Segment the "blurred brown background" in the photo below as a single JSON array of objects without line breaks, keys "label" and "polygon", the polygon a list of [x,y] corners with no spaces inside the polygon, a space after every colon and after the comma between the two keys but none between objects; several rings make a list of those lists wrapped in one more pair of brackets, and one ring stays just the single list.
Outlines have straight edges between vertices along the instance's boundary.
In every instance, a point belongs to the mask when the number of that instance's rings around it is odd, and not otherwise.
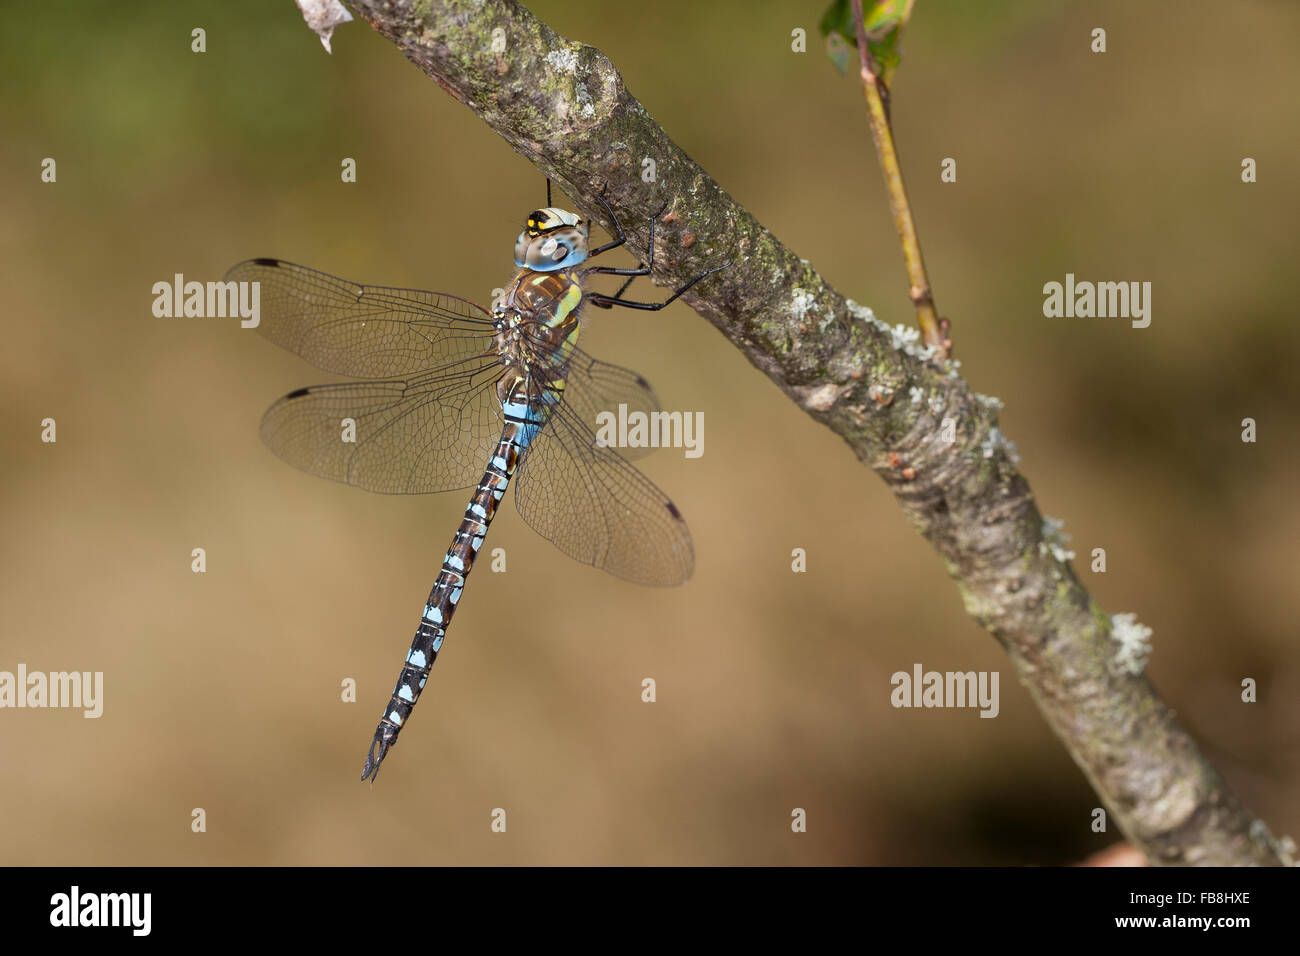
[{"label": "blurred brown background", "polygon": [[[0,710],[0,864],[536,864],[1045,863],[1076,860],[1120,838],[1088,829],[1096,798],[1015,681],[995,642],[965,616],[955,587],[879,482],[690,310],[592,316],[584,346],[648,376],[668,408],[705,411],[704,458],[661,450],[644,465],[689,517],[698,553],[695,580],[674,592],[638,588],[569,561],[504,508],[487,545],[508,550],[508,574],[476,573],[424,699],[374,789],[357,781],[365,749],[467,496],[379,497],[297,473],[259,445],[258,417],[283,392],[331,378],[228,320],[153,318],[151,285],[178,272],[205,282],[247,256],[277,255],[366,282],[436,288],[484,300],[509,276],[512,238],[542,197],[543,177],[360,21],[339,29],[328,57],[288,1],[39,5],[0,33],[0,267],[4,272],[0,670],[104,670],[105,712]],[[937,296],[972,386],[1006,401],[1002,420],[1046,513],[1066,519],[1082,576],[1108,612],[1133,611],[1154,630],[1153,679],[1251,808],[1280,832],[1298,834],[1297,475],[1296,184],[1299,7],[1286,2],[1212,3],[922,2],[907,37],[894,99],[896,131]],[[824,4],[564,2],[529,4],[557,32],[603,49],[656,120],[734,195],[837,286],[891,323],[915,321],[855,79],[832,70],[815,31]],[[891,709],[889,675],[916,662],[937,670],[1001,670],[1001,715]],[[1041,285],[1069,272],[1083,279],[1152,281],[1153,323],[1043,318]],[[1092,26],[1108,28],[1109,53],[1087,51]],[[1091,575],[1084,557],[1106,547],[1110,572]],[[958,158],[958,183],[939,184],[942,157]],[[1240,183],[1241,157],[1259,161],[1259,183]],[[790,573],[791,548],[808,549],[808,574]],[[339,183],[344,156],[358,159],[359,183]],[[493,807],[509,811],[507,835],[488,831]],[[1259,703],[1238,702],[1245,676],[1259,681]],[[658,679],[659,703],[639,702],[644,676]],[[58,419],[58,444],[38,440],[43,417]],[[1259,421],[1258,444],[1238,440],[1244,416]],[[790,52],[793,27],[809,30],[809,53]],[[808,810],[808,833],[790,833],[791,808]],[[359,703],[339,702],[345,677],[359,681]],[[57,159],[58,184],[38,180],[45,156]],[[192,27],[207,29],[207,53],[190,53]],[[208,573],[190,572],[193,547],[207,548]],[[207,810],[208,832],[190,833],[191,808]]]}]

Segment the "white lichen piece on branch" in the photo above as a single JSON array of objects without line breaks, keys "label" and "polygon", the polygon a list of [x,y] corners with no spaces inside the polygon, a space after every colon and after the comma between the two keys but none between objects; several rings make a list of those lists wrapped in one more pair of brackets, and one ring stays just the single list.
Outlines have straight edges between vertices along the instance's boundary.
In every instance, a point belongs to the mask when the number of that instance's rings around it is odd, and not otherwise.
[{"label": "white lichen piece on branch", "polygon": [[550,51],[544,59],[553,69],[571,75],[576,73],[578,62],[577,54],[571,49],[559,49]]},{"label": "white lichen piece on branch", "polygon": [[[1063,563],[1073,560],[1076,556],[1075,552],[1066,547],[1071,539],[1071,535],[1063,531],[1065,520],[1044,516],[1041,529],[1042,539],[1039,544],[1039,552],[1045,555],[1049,553],[1058,561]],[[998,440],[1004,442],[999,431],[995,428],[998,433]],[[994,437],[991,432],[990,441]]]},{"label": "white lichen piece on branch", "polygon": [[808,313],[817,311],[815,296],[802,288],[796,287],[791,290],[791,299],[789,310],[792,318],[801,323],[806,317]]},{"label": "white lichen piece on branch", "polygon": [[338,24],[352,21],[353,17],[338,0],[295,0],[307,24],[318,36],[327,52],[332,54],[331,39],[334,28]]},{"label": "white lichen piece on branch", "polygon": [[1152,629],[1138,622],[1134,613],[1121,613],[1111,616],[1112,638],[1118,645],[1113,661],[1117,666],[1128,673],[1136,676],[1143,671],[1146,659],[1152,650],[1150,640],[1153,633]]},{"label": "white lichen piece on branch", "polygon": [[[981,454],[986,459],[992,458],[998,450],[1004,451],[1011,462],[1017,465],[1020,461],[1020,457],[1016,443],[1006,437],[996,425],[991,427],[986,438],[981,445]],[[1072,559],[1076,556],[1073,551],[1053,548],[1053,552],[1060,561],[1067,561]],[[1064,539],[1068,541],[1069,536],[1065,534]]]},{"label": "white lichen piece on branch", "polygon": [[921,332],[917,329],[900,323],[892,327],[877,318],[871,310],[850,299],[845,299],[846,306],[851,314],[858,320],[871,325],[889,337],[890,345],[896,350],[924,362],[932,358],[936,351],[934,345],[921,345]]}]

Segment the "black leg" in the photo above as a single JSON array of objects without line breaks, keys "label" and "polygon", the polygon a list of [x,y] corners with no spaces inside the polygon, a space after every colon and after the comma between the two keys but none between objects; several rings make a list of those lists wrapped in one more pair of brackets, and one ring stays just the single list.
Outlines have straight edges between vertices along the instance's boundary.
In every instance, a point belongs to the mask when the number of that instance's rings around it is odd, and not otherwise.
[{"label": "black leg", "polygon": [[[634,274],[626,280],[612,296],[602,296],[600,297],[612,301],[620,301],[623,294],[635,279],[638,276],[642,274],[640,265]],[[593,303],[600,307],[609,308],[609,304]],[[588,300],[590,300],[592,294],[588,294]],[[647,269],[645,274],[649,274]]]},{"label": "black leg", "polygon": [[[599,293],[586,293],[585,300],[594,306],[608,309],[616,305],[641,310],[656,311],[665,307],[702,279],[730,266],[731,261],[697,275],[672,293],[669,298],[659,303],[637,302],[623,299],[622,295],[636,277],[647,276],[652,273],[655,244],[655,223],[669,203],[665,201],[664,205],[650,218],[648,253],[647,261],[634,269],[594,266],[582,270],[582,277],[595,274],[623,276],[628,278],[612,296]],[[588,259],[625,243],[626,238],[617,217],[604,199],[603,190],[599,198],[610,216],[618,235],[615,240],[589,252]]]},{"label": "black leg", "polygon": [[706,271],[692,278],[675,291],[666,300],[656,303],[640,302],[620,299],[622,292],[627,286],[627,282],[614,297],[597,293],[588,293],[585,298],[592,305],[602,308],[610,308],[615,305],[639,310],[656,311],[664,308],[675,300],[695,284],[708,276],[730,267],[733,263],[729,261],[722,265]]},{"label": "black leg", "polygon": [[[648,274],[649,269],[642,273],[640,264],[634,274],[626,280],[612,296],[602,296],[602,298],[606,298],[612,301],[617,301],[622,299],[622,295],[632,283],[638,275]],[[608,308],[608,305],[600,305],[600,303],[595,303],[601,307]],[[592,294],[588,294],[589,301]]]},{"label": "black leg", "polygon": [[[640,264],[636,269],[625,269],[597,266],[589,267],[582,271],[582,277],[592,274],[601,274],[636,277],[650,275],[653,267],[655,221],[667,206],[667,201],[649,220],[649,231],[648,262]],[[616,241],[588,254],[589,258],[614,246],[623,244],[626,240],[616,216],[606,203],[606,209],[609,213],[619,233]],[[613,298],[617,298],[629,283],[625,283]],[[601,200],[604,205],[603,194]]]},{"label": "black leg", "polygon": [[621,299],[622,295],[634,280],[634,276],[633,278],[629,278],[621,285],[612,298],[615,300]]},{"label": "black leg", "polygon": [[651,271],[650,267],[643,263],[634,269],[607,267],[590,267],[582,271],[583,276],[594,274],[625,276],[636,277],[649,275]]},{"label": "black leg", "polygon": [[626,241],[626,236],[622,229],[621,224],[617,216],[604,198],[604,187],[598,197],[611,219],[615,236],[611,242],[602,245],[588,252],[588,258],[592,258],[610,250],[623,245]]},{"label": "black leg", "polygon": [[[626,241],[626,237],[620,235],[620,237],[595,249],[589,251],[588,258],[594,257],[623,245]],[[615,222],[617,226],[617,220]]]}]

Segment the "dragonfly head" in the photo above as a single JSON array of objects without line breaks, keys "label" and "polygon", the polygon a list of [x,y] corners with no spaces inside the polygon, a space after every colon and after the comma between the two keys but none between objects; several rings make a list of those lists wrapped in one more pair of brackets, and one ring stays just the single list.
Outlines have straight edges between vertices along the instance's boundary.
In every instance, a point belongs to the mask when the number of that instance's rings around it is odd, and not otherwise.
[{"label": "dragonfly head", "polygon": [[517,238],[514,259],[517,266],[543,272],[561,271],[577,265],[586,259],[588,252],[588,225],[576,214],[553,206],[530,212],[525,229]]}]

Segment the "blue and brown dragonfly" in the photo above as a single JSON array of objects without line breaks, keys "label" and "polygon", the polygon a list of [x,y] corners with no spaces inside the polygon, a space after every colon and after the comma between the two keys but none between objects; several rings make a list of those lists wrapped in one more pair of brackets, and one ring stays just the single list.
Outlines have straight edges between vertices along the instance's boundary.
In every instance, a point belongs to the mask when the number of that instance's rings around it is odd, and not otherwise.
[{"label": "blue and brown dragonfly", "polygon": [[[693,544],[682,514],[662,491],[628,462],[634,450],[605,447],[595,436],[597,414],[626,404],[630,412],[656,413],[660,407],[647,381],[633,371],[593,359],[577,346],[584,306],[661,310],[697,282],[731,263],[702,272],[659,303],[628,301],[622,295],[635,278],[652,273],[656,215],[651,217],[648,260],[634,269],[584,265],[588,260],[623,245],[627,239],[611,208],[612,241],[589,249],[589,225],[574,213],[550,205],[530,213],[514,247],[516,273],[492,309],[446,293],[363,285],[277,259],[259,258],[237,264],[226,279],[260,283],[261,334],[323,370],[365,380],[292,390],[269,409],[261,423],[261,438],[279,457],[309,473],[379,493],[416,494],[475,488],[431,590],[393,692],[382,713],[361,776],[373,780],[421,695],[494,514],[513,478],[516,507],[524,521],[568,556],[632,582],[669,587],[687,581],[693,570]],[[626,277],[613,295],[589,291],[585,283],[594,274]]]}]

